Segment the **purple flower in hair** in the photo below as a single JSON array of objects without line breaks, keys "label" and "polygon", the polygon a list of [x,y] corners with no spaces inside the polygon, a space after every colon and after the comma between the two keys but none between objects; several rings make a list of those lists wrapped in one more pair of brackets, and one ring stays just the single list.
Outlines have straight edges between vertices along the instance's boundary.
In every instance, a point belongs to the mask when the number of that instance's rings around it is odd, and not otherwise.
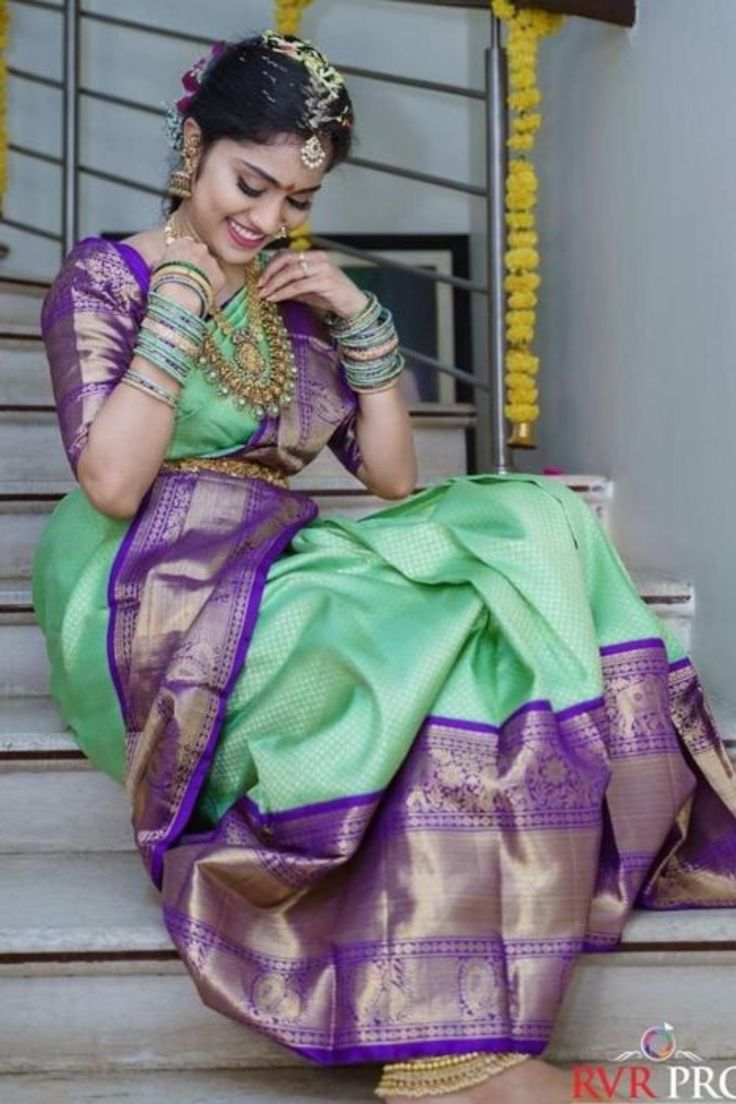
[{"label": "purple flower in hair", "polygon": [[172,104],[164,104],[165,112],[165,122],[169,146],[176,152],[181,154],[183,143],[182,129],[184,116],[195,98],[201,86],[202,79],[207,71],[228,49],[228,44],[222,40],[214,43],[209,54],[195,62],[193,66],[182,75],[181,84],[185,91],[185,95]]},{"label": "purple flower in hair", "polygon": [[199,90],[204,75],[208,68],[218,60],[227,50],[227,42],[219,41],[214,43],[209,54],[196,61],[192,67],[183,74],[181,82],[186,94],[177,101],[175,105],[180,114],[184,114],[191,104]]}]

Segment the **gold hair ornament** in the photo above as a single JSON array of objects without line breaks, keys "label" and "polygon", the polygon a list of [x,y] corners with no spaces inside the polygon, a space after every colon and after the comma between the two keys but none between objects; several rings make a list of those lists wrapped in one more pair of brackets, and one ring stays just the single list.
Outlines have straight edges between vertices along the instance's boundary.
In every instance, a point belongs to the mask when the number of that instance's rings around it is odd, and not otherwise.
[{"label": "gold hair ornament", "polygon": [[327,159],[327,152],[318,135],[318,131],[330,123],[348,127],[352,125],[351,110],[347,99],[340,111],[332,107],[345,91],[345,82],[338,70],[328,62],[327,58],[308,41],[267,30],[262,34],[261,39],[272,51],[298,62],[307,70],[309,77],[309,87],[303,117],[304,129],[313,132],[300,149],[301,161],[310,169],[319,168]]}]

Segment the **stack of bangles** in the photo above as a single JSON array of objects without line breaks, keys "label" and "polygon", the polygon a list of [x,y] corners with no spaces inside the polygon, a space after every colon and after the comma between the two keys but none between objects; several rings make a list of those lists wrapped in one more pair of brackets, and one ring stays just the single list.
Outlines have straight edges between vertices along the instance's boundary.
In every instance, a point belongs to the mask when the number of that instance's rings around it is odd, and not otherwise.
[{"label": "stack of bangles", "polygon": [[[205,333],[204,317],[212,307],[213,297],[211,284],[205,272],[199,267],[188,262],[165,261],[154,270],[148,296],[146,314],[142,322],[134,352],[162,370],[183,386],[196,358],[200,352]],[[121,381],[151,396],[175,409],[178,403],[178,394],[130,367],[123,375]],[[199,315],[159,292],[163,284],[175,284],[187,287],[199,297],[202,310]]]},{"label": "stack of bangles", "polygon": [[369,292],[366,305],[356,314],[346,319],[332,314],[327,316],[326,322],[339,347],[339,353],[347,381],[352,390],[361,393],[369,393],[384,390],[392,387],[403,370],[405,362],[399,351],[399,341],[391,312],[380,304],[375,294]]},{"label": "stack of bangles", "polygon": [[474,1052],[466,1054],[443,1056],[392,1063],[384,1066],[382,1078],[374,1094],[383,1098],[398,1096],[417,1098],[445,1095],[481,1084],[491,1077],[528,1059],[530,1055],[514,1052]]}]

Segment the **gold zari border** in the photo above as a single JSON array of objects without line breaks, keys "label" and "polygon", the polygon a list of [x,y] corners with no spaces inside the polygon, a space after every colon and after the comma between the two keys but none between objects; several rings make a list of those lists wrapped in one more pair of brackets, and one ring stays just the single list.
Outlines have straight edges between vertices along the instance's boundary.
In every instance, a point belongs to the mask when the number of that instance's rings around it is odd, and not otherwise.
[{"label": "gold zari border", "polygon": [[285,489],[289,486],[287,477],[278,471],[252,461],[230,459],[223,457],[194,457],[163,461],[162,470],[174,470],[194,472],[207,471],[213,471],[241,477],[247,477],[261,479],[271,484]]}]

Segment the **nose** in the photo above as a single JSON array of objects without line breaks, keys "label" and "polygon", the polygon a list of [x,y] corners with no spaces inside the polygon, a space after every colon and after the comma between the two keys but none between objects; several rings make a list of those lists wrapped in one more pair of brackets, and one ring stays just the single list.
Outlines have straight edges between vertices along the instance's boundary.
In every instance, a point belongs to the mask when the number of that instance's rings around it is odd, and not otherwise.
[{"label": "nose", "polygon": [[248,213],[251,223],[258,232],[265,236],[277,235],[283,222],[282,211],[282,199],[277,193],[260,197],[257,203],[251,207]]}]

